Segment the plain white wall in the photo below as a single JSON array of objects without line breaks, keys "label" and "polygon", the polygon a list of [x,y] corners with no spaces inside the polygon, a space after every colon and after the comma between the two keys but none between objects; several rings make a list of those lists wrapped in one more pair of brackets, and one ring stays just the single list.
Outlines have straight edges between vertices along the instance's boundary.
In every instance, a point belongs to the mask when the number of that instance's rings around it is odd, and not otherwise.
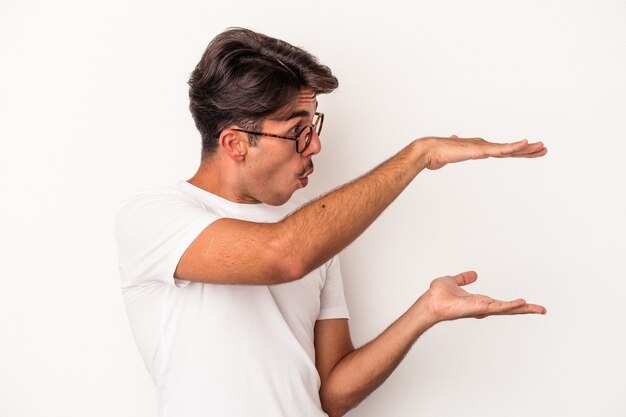
[{"label": "plain white wall", "polygon": [[367,232],[344,252],[342,260],[354,342],[361,345],[379,333],[410,305],[435,277],[475,268],[480,278],[469,290],[508,299],[521,296],[549,307],[548,316],[455,321],[427,331],[392,377],[349,416],[626,416],[626,169],[626,4],[622,1],[370,1],[332,2],[226,1],[1,1],[0,6],[0,257],[0,416],[155,416],[154,390],[133,343],[120,293],[112,221],[120,200],[140,189],[166,185],[191,176],[199,160],[199,139],[188,111],[186,80],[211,38],[228,26],[247,26],[307,48],[333,69],[341,84],[334,94],[320,98],[320,109],[326,113],[323,146],[307,195],[313,197],[365,172],[415,138],[430,135],[481,136],[492,140],[541,139],[548,145],[549,155],[540,160],[473,161],[422,174]]}]

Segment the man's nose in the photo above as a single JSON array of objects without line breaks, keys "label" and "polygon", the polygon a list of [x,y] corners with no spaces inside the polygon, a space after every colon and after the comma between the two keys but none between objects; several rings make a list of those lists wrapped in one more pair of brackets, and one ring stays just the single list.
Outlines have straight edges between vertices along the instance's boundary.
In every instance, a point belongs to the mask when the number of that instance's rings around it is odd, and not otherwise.
[{"label": "man's nose", "polygon": [[319,135],[314,131],[312,133],[311,141],[309,145],[301,155],[304,157],[308,157],[317,154],[321,151],[321,143]]}]

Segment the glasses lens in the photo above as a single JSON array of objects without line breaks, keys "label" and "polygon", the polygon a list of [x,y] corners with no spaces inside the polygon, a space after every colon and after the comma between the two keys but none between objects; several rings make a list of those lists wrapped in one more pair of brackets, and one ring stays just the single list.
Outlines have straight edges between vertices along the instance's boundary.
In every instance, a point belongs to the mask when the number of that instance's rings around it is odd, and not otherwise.
[{"label": "glasses lens", "polygon": [[308,146],[311,140],[312,134],[312,128],[313,127],[309,126],[305,128],[304,128],[300,135],[299,136],[297,142],[297,152],[300,153],[304,152]]},{"label": "glasses lens", "polygon": [[316,113],[313,124],[315,128],[316,133],[320,136],[322,128],[324,117],[323,113]]}]

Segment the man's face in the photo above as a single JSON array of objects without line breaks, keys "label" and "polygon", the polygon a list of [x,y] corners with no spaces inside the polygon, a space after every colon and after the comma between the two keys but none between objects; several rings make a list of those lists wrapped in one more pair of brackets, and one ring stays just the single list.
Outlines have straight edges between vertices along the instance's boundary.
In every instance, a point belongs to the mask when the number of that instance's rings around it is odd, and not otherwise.
[{"label": "man's face", "polygon": [[[313,132],[310,144],[302,154],[296,153],[295,141],[267,136],[260,137],[257,147],[250,147],[246,159],[246,193],[250,202],[261,202],[272,205],[281,205],[287,202],[295,191],[306,186],[308,182],[308,177],[313,171],[313,164],[312,157],[321,150],[321,144],[317,134]],[[314,91],[310,89],[303,89],[295,101],[291,105],[265,120],[262,127],[261,132],[293,137],[299,133],[305,125],[311,125],[317,106],[317,101]]]}]

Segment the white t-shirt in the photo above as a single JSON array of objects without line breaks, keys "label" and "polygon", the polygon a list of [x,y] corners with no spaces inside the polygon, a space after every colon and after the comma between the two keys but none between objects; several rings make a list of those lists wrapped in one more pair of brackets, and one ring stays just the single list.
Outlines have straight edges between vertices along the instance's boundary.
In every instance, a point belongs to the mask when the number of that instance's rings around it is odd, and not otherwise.
[{"label": "white t-shirt", "polygon": [[313,330],[316,319],[348,318],[338,258],[334,258],[301,279],[285,284],[266,286],[206,284],[175,279],[173,275],[180,258],[192,241],[213,221],[225,217],[261,222],[276,222],[297,208],[299,202],[290,202],[280,207],[258,204],[239,204],[228,201],[185,182],[172,187],[140,194],[128,200],[117,214],[116,228],[123,293],[134,337],[147,368],[157,388],[159,417],[253,416],[258,417],[291,417],[326,416],[321,407],[318,393],[320,382],[316,367]]}]

